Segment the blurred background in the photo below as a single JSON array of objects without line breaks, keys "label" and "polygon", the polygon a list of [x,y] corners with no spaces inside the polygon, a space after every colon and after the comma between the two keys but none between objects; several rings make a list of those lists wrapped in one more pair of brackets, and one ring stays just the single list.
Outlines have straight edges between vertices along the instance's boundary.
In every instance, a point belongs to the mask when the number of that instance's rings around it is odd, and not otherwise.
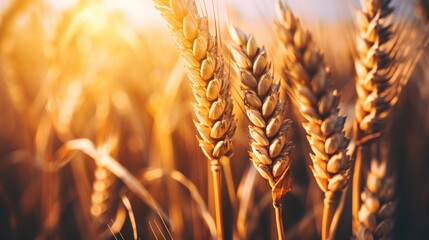
[{"label": "blurred background", "polygon": [[[136,233],[139,239],[209,239],[212,234],[214,209],[208,163],[198,146],[191,104],[193,98],[176,45],[165,23],[150,0],[115,1],[111,0],[1,0],[0,8],[0,239],[132,239]],[[429,53],[426,47],[393,113],[387,136],[383,140],[389,147],[390,157],[398,176],[397,195],[399,199],[395,235],[399,239],[420,239],[426,237],[429,229]],[[228,239],[276,239],[276,233],[269,186],[256,172],[248,158],[247,120],[243,114],[238,82],[233,82],[233,92],[238,128],[234,138],[235,156],[222,162],[224,175],[223,192],[225,212],[224,223]],[[342,92],[341,113],[348,116],[347,134],[351,133],[356,95],[354,85],[354,11],[360,7],[358,1],[324,0],[288,1],[303,24],[313,35],[331,69],[335,87]],[[288,101],[290,118],[295,122],[289,138],[295,142],[292,170],[296,180],[293,190],[286,198],[284,204],[285,233],[287,239],[319,239],[323,197],[309,170],[309,147],[292,103]],[[220,33],[226,37],[226,25],[235,25],[254,35],[259,43],[265,45],[272,59],[276,59],[275,31],[273,25],[275,1],[253,1],[220,0],[206,3],[209,19],[220,22]],[[410,19],[424,26],[428,24],[428,1],[409,1],[401,12],[404,19]],[[101,159],[87,153],[94,149],[108,155],[126,169],[125,176],[136,180],[132,188],[122,175],[114,174],[100,164]],[[351,235],[351,211],[348,199],[336,239],[348,239]],[[68,143],[76,143],[76,149],[68,151],[69,158],[63,158],[61,154]],[[147,194],[137,194],[136,187]],[[75,141],[84,138],[90,142]]]}]

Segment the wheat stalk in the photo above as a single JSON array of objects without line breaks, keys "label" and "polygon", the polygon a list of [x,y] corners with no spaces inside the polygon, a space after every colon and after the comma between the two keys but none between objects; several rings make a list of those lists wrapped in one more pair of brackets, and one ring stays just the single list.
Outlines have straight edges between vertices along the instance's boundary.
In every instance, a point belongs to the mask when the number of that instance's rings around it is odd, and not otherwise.
[{"label": "wheat stalk", "polygon": [[279,239],[284,239],[281,209],[281,199],[292,189],[293,179],[290,169],[291,162],[289,157],[292,146],[292,143],[286,140],[286,135],[291,122],[285,115],[285,103],[280,98],[279,92],[280,84],[275,82],[273,77],[270,72],[271,66],[267,59],[266,49],[258,47],[255,38],[251,35],[247,35],[238,29],[231,27],[230,32],[231,37],[234,42],[231,46],[231,50],[242,84],[244,105],[246,114],[251,123],[249,126],[250,142],[252,150],[249,154],[254,165],[262,177],[268,180],[272,190],[273,205],[275,209],[276,215],[277,230]]},{"label": "wheat stalk", "polygon": [[385,161],[380,162],[376,159],[371,160],[371,166],[366,179],[366,187],[361,196],[362,204],[359,210],[358,217],[358,225],[357,229],[354,233],[354,237],[357,239],[385,239],[390,237],[394,224],[394,216],[396,208],[396,202],[394,199],[394,191],[395,181],[393,177],[387,177],[387,162]]},{"label": "wheat stalk", "polygon": [[195,114],[197,118],[194,122],[199,133],[198,139],[201,147],[205,155],[210,161],[214,179],[215,187],[215,196],[218,233],[219,238],[223,238],[221,201],[220,190],[220,169],[219,160],[222,156],[226,156],[230,157],[232,153],[232,144],[231,139],[235,130],[235,122],[233,114],[233,104],[231,94],[229,88],[229,82],[224,72],[224,63],[220,52],[218,40],[210,35],[207,17],[200,16],[193,0],[163,1],[155,1],[157,7],[168,24],[172,33],[173,33],[180,50],[183,58],[186,62],[185,70],[192,83],[191,85],[196,102],[194,105]]},{"label": "wheat stalk", "polygon": [[310,34],[303,29],[298,20],[284,2],[278,1],[277,7],[278,13],[277,35],[286,50],[282,68],[286,76],[293,85],[290,93],[293,97],[302,115],[308,122],[303,123],[311,148],[314,154],[310,154],[312,161],[311,169],[318,185],[325,195],[322,228],[322,239],[334,238],[336,226],[330,226],[336,210],[339,215],[342,209],[337,209],[337,204],[348,184],[350,175],[350,159],[346,152],[349,141],[345,136],[343,130],[346,117],[339,116],[338,104],[339,98],[337,91],[332,89],[329,73],[321,55],[312,39]]}]

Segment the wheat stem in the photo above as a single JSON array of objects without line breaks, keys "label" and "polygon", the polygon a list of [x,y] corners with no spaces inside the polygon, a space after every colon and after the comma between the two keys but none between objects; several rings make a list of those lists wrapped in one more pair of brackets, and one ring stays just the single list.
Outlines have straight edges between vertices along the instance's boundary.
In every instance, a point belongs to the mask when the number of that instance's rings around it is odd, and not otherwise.
[{"label": "wheat stem", "polygon": [[325,192],[324,203],[323,215],[322,222],[322,239],[324,240],[331,239],[331,236],[329,236],[330,232],[329,232],[332,220],[334,215],[336,203],[333,192],[328,191],[330,192]]},{"label": "wheat stem", "polygon": [[276,204],[278,205],[273,205],[275,210],[276,226],[278,238],[278,240],[283,240],[285,239],[284,235],[283,224],[282,209],[282,205],[280,204]]},{"label": "wheat stem", "polygon": [[236,192],[234,184],[233,172],[232,171],[230,162],[230,158],[226,157],[225,157],[220,160],[220,162],[222,171],[224,179],[225,179],[225,183],[228,194],[229,200],[233,208],[234,212],[237,208],[237,199]]},{"label": "wheat stem", "polygon": [[347,189],[344,189],[342,193],[338,204],[336,209],[333,215],[329,232],[330,239],[334,239],[335,238],[335,234],[337,230],[339,221],[341,217],[342,212],[344,208],[346,197],[346,193]]},{"label": "wheat stem", "polygon": [[223,216],[222,205],[221,184],[221,168],[219,164],[219,161],[211,161],[211,169],[213,177],[214,189],[215,210],[216,214],[216,223],[218,240],[222,240],[224,235],[223,224]]},{"label": "wheat stem", "polygon": [[363,151],[362,146],[358,146],[354,165],[354,170],[352,186],[352,218],[353,216],[352,223],[352,229],[357,229],[358,223],[357,218],[358,220],[358,213],[360,206],[360,194],[361,178],[362,166],[363,156],[362,158]]}]

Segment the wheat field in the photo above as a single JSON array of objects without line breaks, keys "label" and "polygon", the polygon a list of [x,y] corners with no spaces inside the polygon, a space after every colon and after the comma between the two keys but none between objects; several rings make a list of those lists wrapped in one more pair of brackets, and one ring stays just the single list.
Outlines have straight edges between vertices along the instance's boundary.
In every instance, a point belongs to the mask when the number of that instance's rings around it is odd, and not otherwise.
[{"label": "wheat field", "polygon": [[427,239],[429,234],[429,2],[425,0],[331,0],[315,1],[281,0],[251,1],[217,0],[134,0],[122,1],[100,0],[5,0],[0,2],[0,239],[333,239]]}]

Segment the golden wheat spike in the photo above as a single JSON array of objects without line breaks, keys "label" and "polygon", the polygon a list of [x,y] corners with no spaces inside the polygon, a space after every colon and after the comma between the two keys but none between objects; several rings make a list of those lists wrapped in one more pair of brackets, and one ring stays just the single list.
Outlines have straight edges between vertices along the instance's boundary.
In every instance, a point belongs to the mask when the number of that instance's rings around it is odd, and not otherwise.
[{"label": "golden wheat spike", "polygon": [[358,56],[355,62],[356,76],[356,86],[358,97],[356,105],[356,119],[360,131],[366,134],[376,134],[383,130],[386,123],[390,107],[396,96],[392,95],[395,85],[391,80],[393,76],[392,70],[395,66],[395,59],[389,54],[394,46],[394,42],[392,42],[392,25],[388,18],[394,10],[389,6],[390,1],[372,1],[362,1],[363,6],[363,11],[357,13],[357,24],[359,31],[356,39]]},{"label": "golden wheat spike", "polygon": [[272,189],[273,204],[276,211],[276,220],[279,239],[284,239],[281,213],[281,199],[292,189],[293,179],[290,169],[291,163],[289,155],[293,144],[285,139],[291,122],[285,115],[285,105],[279,94],[280,84],[274,82],[274,77],[270,74],[271,64],[267,59],[267,54],[264,48],[259,48],[253,35],[247,35],[237,28],[231,27],[230,34],[233,41],[230,48],[234,59],[237,70],[240,73],[243,92],[243,97],[246,115],[250,121],[249,127],[250,139],[250,143],[252,150],[249,154],[254,165],[262,177],[267,179]]},{"label": "golden wheat spike", "polygon": [[167,3],[159,1],[155,1],[162,15],[167,22],[177,42],[182,55],[186,62],[186,72],[190,80],[196,102],[194,106],[196,117],[195,124],[199,132],[199,139],[202,150],[208,159],[217,161],[221,156],[230,156],[232,153],[232,146],[231,139],[235,129],[235,120],[232,112],[233,106],[232,100],[229,88],[229,82],[224,73],[222,56],[219,52],[217,39],[210,36],[208,21],[206,17],[201,17],[198,12],[194,1],[181,1],[171,1]]},{"label": "golden wheat spike", "polygon": [[[323,240],[333,236],[328,236],[331,222],[334,216],[342,192],[348,185],[350,174],[350,157],[345,153],[349,142],[343,131],[345,121],[345,117],[340,116],[338,107],[339,95],[331,86],[330,74],[325,64],[322,56],[309,33],[303,29],[301,25],[288,6],[282,1],[278,1],[277,10],[278,16],[277,29],[278,37],[286,51],[282,63],[282,67],[285,76],[293,86],[291,93],[301,113],[307,122],[303,123],[313,154],[310,154],[312,161],[311,169],[318,185],[325,194],[322,233]],[[335,229],[336,225],[331,227]]]},{"label": "golden wheat spike", "polygon": [[194,0],[179,0],[177,1],[154,1],[162,16],[167,22],[169,27],[175,38],[182,56],[186,63],[185,67],[187,75],[191,81],[191,86],[196,101],[194,108],[196,119],[194,122],[199,134],[198,138],[201,148],[206,156],[210,161],[214,175],[216,204],[217,208],[217,222],[219,238],[223,238],[220,201],[220,172],[219,159],[223,156],[231,157],[232,153],[232,143],[231,139],[235,131],[236,126],[233,113],[233,103],[229,86],[229,81],[225,75],[222,55],[220,52],[218,39],[210,35],[207,17],[201,16],[198,11]]}]

